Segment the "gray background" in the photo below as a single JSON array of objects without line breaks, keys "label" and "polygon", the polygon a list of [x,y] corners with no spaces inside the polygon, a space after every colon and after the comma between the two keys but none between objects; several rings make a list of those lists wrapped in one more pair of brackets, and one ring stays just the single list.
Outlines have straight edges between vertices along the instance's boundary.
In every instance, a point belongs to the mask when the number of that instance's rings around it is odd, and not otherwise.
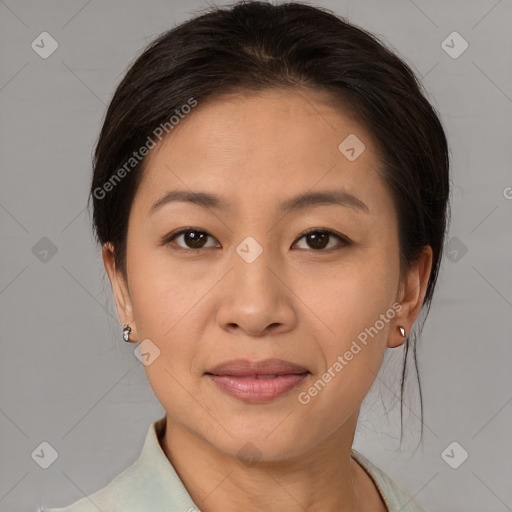
[{"label": "gray background", "polygon": [[[0,362],[0,511],[35,511],[40,504],[47,508],[66,505],[102,487],[137,458],[150,423],[165,414],[147,382],[142,364],[133,354],[134,345],[125,345],[98,248],[94,245],[86,203],[91,170],[91,154],[108,101],[127,66],[151,39],[208,5],[202,1],[98,1],[0,0],[1,76],[0,80],[1,142],[0,228],[1,232],[0,303],[2,347]],[[512,129],[512,1],[338,0],[311,2],[334,10],[386,40],[420,75],[432,101],[441,114],[450,142],[453,161],[452,223],[437,294],[420,343],[420,360],[425,406],[425,432],[423,445],[417,449],[418,409],[413,379],[407,405],[406,437],[401,451],[398,444],[397,374],[401,349],[395,349],[366,401],[355,446],[386,471],[429,511],[494,512],[512,510],[511,463],[512,402],[511,368],[512,257]],[[58,451],[58,458],[47,470],[40,467],[30,455],[45,440]],[[30,46],[43,30],[49,32],[60,46],[44,60]],[[451,57],[440,44],[455,30],[470,44],[458,58]],[[453,440],[460,444],[450,454],[452,464],[460,461],[463,448],[470,456],[455,470],[440,455]],[[454,52],[462,48],[460,40],[447,41]]]}]

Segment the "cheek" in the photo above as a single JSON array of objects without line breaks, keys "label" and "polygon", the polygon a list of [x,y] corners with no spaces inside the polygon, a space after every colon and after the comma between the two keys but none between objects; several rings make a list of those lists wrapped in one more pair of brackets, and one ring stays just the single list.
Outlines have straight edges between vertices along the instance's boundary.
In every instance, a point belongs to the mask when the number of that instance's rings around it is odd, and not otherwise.
[{"label": "cheek", "polygon": [[398,255],[376,252],[347,260],[335,269],[321,270],[315,273],[315,279],[303,283],[297,292],[314,314],[308,314],[321,357],[316,378],[322,380],[304,397],[303,403],[310,401],[314,407],[329,407],[334,403],[339,404],[332,418],[334,423],[339,422],[361,402],[373,383],[379,371],[387,345],[387,337],[395,312],[393,308],[399,275]]},{"label": "cheek", "polygon": [[198,341],[202,339],[201,332],[204,327],[205,315],[201,308],[201,298],[209,287],[196,286],[195,280],[186,279],[186,273],[174,270],[168,265],[158,264],[155,258],[146,258],[139,268],[139,272],[134,274],[131,282],[134,314],[139,340],[152,340],[148,347],[158,355],[150,363],[144,367],[148,381],[155,395],[166,410],[184,416],[191,407],[190,398],[185,390],[193,389],[197,375],[193,369],[199,348]]},{"label": "cheek", "polygon": [[[317,311],[321,312],[321,322],[314,318],[314,326],[311,331],[317,344],[315,348],[316,358],[315,372],[308,385],[297,394],[298,410],[300,421],[303,426],[302,434],[305,439],[316,439],[327,436],[336,430],[355,414],[373,384],[380,369],[387,345],[387,333],[394,314],[391,287],[379,273],[363,272],[359,274],[353,270],[345,275],[340,275],[336,281],[326,280],[323,288],[322,303],[317,303]],[[283,431],[281,442],[285,440],[287,433]]]},{"label": "cheek", "polygon": [[178,265],[170,263],[170,258],[165,258],[165,251],[152,249],[143,250],[141,245],[134,244],[129,261],[129,281],[135,322],[139,341],[150,339],[148,346],[158,355],[145,369],[150,385],[161,402],[174,401],[171,390],[179,386],[174,377],[178,378],[180,383],[186,386],[194,376],[191,371],[198,348],[196,341],[202,339],[200,333],[207,318],[201,310],[201,300],[211,285]]},{"label": "cheek", "polygon": [[373,325],[392,305],[395,299],[399,276],[398,255],[384,254],[376,250],[369,252],[360,251],[347,256],[340,264],[324,265],[320,264],[303,275],[307,275],[296,282],[293,289],[296,294],[307,306],[310,311],[307,315],[312,323],[326,333],[323,337],[328,348],[334,349],[354,338],[364,329]]},{"label": "cheek", "polygon": [[326,289],[323,298],[324,305],[322,319],[329,328],[321,327],[321,332],[315,331],[320,364],[308,387],[298,397],[299,403],[303,405],[309,431],[314,435],[319,432],[334,431],[348,419],[358,408],[374,382],[379,372],[386,349],[390,323],[394,317],[393,296],[385,282],[368,278],[369,274],[361,275],[351,272],[350,277],[331,284]]},{"label": "cheek", "polygon": [[142,336],[164,341],[182,327],[179,323],[181,319],[187,316],[202,294],[208,289],[204,281],[200,287],[200,282],[191,265],[187,266],[177,260],[172,260],[163,247],[152,247],[149,241],[140,240],[140,243],[132,243],[127,264],[132,302],[137,329]]}]

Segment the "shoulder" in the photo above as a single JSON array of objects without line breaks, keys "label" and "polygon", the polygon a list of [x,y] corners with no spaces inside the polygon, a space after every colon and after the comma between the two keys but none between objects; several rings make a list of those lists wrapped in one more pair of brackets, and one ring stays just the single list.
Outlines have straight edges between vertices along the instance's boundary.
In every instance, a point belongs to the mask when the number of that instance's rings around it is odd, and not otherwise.
[{"label": "shoulder", "polygon": [[199,512],[176,472],[160,446],[158,438],[165,426],[165,416],[150,426],[140,455],[134,463],[112,479],[107,486],[62,508],[40,508],[35,512],[95,512],[99,510],[111,512],[127,512],[131,511],[144,512]]},{"label": "shoulder", "polygon": [[422,508],[402,489],[381,469],[356,450],[352,450],[353,456],[356,460],[371,477],[381,494],[389,512],[427,512]]},{"label": "shoulder", "polygon": [[136,484],[135,475],[137,472],[137,462],[135,464],[126,469],[110,481],[107,486],[87,496],[82,497],[70,505],[60,508],[41,508],[36,512],[97,512],[100,510],[115,512],[122,510],[128,499],[133,500],[136,495]]},{"label": "shoulder", "polygon": [[148,503],[152,503],[153,499],[158,500],[161,491],[153,486],[156,482],[149,480],[143,466],[138,459],[134,464],[126,469],[111,480],[108,485],[97,491],[87,496],[81,498],[70,505],[62,508],[42,508],[37,512],[96,512],[100,511],[117,512],[132,510],[142,511],[147,509]]}]

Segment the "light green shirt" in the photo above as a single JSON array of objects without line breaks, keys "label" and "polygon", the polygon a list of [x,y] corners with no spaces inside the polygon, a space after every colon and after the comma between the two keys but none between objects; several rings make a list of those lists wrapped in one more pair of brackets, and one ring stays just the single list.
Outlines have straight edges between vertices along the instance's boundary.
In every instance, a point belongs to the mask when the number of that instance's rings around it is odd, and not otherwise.
[{"label": "light green shirt", "polygon": [[[159,437],[163,430],[166,418],[164,417],[151,424],[145,440],[143,448],[137,460],[130,466],[111,480],[107,486],[88,496],[82,498],[65,508],[41,508],[36,512],[199,512],[199,508],[193,501],[171,463],[165,454],[159,442]],[[371,477],[380,492],[389,512],[425,512],[380,469],[355,450],[352,450],[353,457]]]}]

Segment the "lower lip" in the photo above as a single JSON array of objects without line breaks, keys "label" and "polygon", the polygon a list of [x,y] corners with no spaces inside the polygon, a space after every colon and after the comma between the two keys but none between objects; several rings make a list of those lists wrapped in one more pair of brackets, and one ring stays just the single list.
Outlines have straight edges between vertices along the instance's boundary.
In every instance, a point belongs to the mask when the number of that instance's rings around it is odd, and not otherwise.
[{"label": "lower lip", "polygon": [[277,398],[283,395],[299,385],[310,373],[303,373],[301,374],[289,374],[268,378],[245,377],[229,376],[224,375],[222,376],[207,374],[210,379],[223,391],[233,397],[248,403],[258,403],[267,402]]}]

